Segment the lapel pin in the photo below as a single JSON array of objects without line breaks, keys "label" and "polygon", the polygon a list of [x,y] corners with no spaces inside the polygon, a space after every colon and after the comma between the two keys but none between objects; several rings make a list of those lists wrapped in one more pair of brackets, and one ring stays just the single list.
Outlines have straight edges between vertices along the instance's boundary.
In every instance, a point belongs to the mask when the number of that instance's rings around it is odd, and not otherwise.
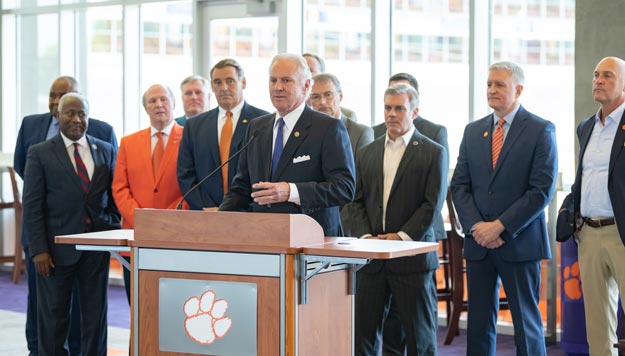
[{"label": "lapel pin", "polygon": [[242,121],[243,123],[247,123],[249,121],[247,119],[243,119]]},{"label": "lapel pin", "polygon": [[418,141],[413,141],[413,146],[416,146],[420,143]]},{"label": "lapel pin", "polygon": [[488,135],[488,131],[485,131],[483,134],[484,137],[487,137]]},{"label": "lapel pin", "polygon": [[294,134],[295,137],[299,137],[300,135],[300,134],[297,130]]},{"label": "lapel pin", "polygon": [[97,146],[94,144],[91,145],[91,146],[93,150],[97,150]]},{"label": "lapel pin", "polygon": [[623,125],[622,128],[622,130],[625,130],[625,125]]}]

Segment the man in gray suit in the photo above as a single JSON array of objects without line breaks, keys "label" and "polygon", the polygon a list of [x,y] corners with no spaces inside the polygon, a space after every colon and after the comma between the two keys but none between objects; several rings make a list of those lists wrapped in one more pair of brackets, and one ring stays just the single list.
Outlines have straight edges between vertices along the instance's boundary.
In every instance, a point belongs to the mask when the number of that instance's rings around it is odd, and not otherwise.
[{"label": "man in gray suit", "polygon": [[[353,153],[355,158],[359,149],[373,141],[373,132],[371,128],[348,119],[341,111],[340,105],[343,95],[341,84],[337,77],[328,73],[322,73],[313,77],[313,85],[309,96],[308,103],[313,109],[331,116],[341,121],[347,129]],[[351,236],[351,230],[350,215],[344,205],[340,210],[341,220],[343,225],[345,236]]]},{"label": "man in gray suit", "polygon": [[61,98],[58,108],[60,133],[48,140],[31,146],[28,152],[24,177],[23,210],[24,222],[29,230],[28,238],[29,250],[36,270],[38,349],[39,355],[68,355],[64,345],[69,332],[72,291],[76,283],[81,311],[81,354],[86,355],[105,355],[107,351],[101,348],[102,342],[106,345],[108,269],[110,256],[105,252],[76,250],[75,246],[56,244],[54,236],[116,229],[120,229],[120,217],[112,197],[111,186],[117,150],[110,144],[87,134],[89,107],[86,98],[77,93],[68,93]]},{"label": "man in gray suit", "polygon": [[[433,229],[433,222],[443,203],[447,184],[447,155],[443,147],[419,133],[411,122],[418,116],[418,94],[413,88],[405,84],[397,84],[386,89],[384,100],[385,120],[388,134],[360,150],[357,157],[356,171],[357,181],[354,202],[349,206],[353,221],[353,231],[359,236],[378,239],[435,242],[436,238]],[[406,335],[406,349],[408,355],[436,355],[437,306],[436,287],[433,275],[438,265],[438,257],[436,251],[424,254],[392,260],[374,260],[357,273],[355,350],[357,355],[377,355],[380,350],[380,342],[385,313],[393,296],[398,307],[402,327]]]}]

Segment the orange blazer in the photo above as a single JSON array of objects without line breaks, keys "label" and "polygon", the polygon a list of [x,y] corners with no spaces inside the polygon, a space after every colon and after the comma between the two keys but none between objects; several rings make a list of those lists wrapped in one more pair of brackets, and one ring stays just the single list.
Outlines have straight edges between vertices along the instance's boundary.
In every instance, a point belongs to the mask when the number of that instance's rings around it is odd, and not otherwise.
[{"label": "orange blazer", "polygon": [[[145,129],[129,135],[122,138],[118,153],[112,186],[114,200],[122,216],[122,228],[131,230],[134,226],[134,209],[141,208],[175,209],[182,197],[177,180],[176,167],[179,147],[183,131],[183,127],[174,122],[157,176],[153,176],[151,153],[151,141],[150,128]],[[184,208],[189,209],[186,203]]]}]

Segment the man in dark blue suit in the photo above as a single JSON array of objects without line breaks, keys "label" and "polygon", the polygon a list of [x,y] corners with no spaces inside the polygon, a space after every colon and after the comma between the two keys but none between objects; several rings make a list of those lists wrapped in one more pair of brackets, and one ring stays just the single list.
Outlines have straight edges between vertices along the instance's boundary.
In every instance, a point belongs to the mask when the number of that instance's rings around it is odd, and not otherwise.
[{"label": "man in dark blue suit", "polygon": [[[347,206],[352,214],[352,230],[359,236],[375,239],[436,242],[433,224],[444,200],[447,183],[448,159],[445,149],[416,130],[412,122],[418,114],[418,93],[407,84],[397,84],[386,89],[384,99],[384,111],[388,134],[360,150],[357,159],[357,176],[356,195],[353,203]],[[355,313],[356,320],[355,343],[356,355],[378,356],[381,346],[382,328],[386,333],[385,316],[393,299],[399,320],[399,331],[406,335],[403,344],[396,352],[401,355],[436,355],[437,306],[436,287],[434,273],[439,264],[436,251],[392,260],[374,260],[358,272]]]},{"label": "man in dark blue suit", "polygon": [[[59,132],[58,113],[58,104],[61,97],[67,93],[78,91],[79,87],[77,81],[72,77],[64,76],[56,79],[51,86],[49,94],[49,113],[26,116],[22,121],[17,139],[14,156],[14,169],[23,180],[28,150],[31,146],[56,136]],[[21,240],[24,249],[28,279],[28,297],[26,321],[26,335],[28,347],[31,355],[37,356],[37,323],[36,312],[37,304],[34,266],[31,259],[28,244],[28,228],[23,222]],[[87,134],[108,142],[117,150],[117,140],[112,126],[102,121],[90,118]],[[79,325],[80,315],[80,310],[77,302],[73,302],[72,309],[72,326],[68,342],[70,347],[71,355],[78,355],[80,348],[80,329]],[[105,343],[102,349],[106,349]]]},{"label": "man in dark blue suit", "polygon": [[517,355],[541,356],[546,354],[541,313],[538,306],[540,294],[540,273],[541,259],[551,258],[544,209],[553,196],[557,172],[557,154],[554,124],[524,110],[518,101],[523,89],[524,78],[522,69],[512,62],[499,62],[490,66],[487,84],[488,104],[495,112],[466,126],[451,186],[453,199],[461,223],[465,232],[464,253],[466,260],[468,299],[467,355],[495,355],[496,331],[500,281],[503,282],[513,320]]},{"label": "man in dark blue suit", "polygon": [[241,155],[238,169],[231,188],[221,205],[220,210],[300,214],[309,215],[321,225],[326,236],[341,236],[343,232],[339,214],[339,207],[353,200],[355,185],[354,160],[347,130],[341,121],[311,109],[305,102],[311,83],[311,73],[303,57],[298,55],[281,54],[274,57],[270,65],[269,91],[272,103],[278,112],[255,119],[249,126],[245,141],[254,140]]},{"label": "man in dark blue suit", "polygon": [[601,104],[598,112],[580,123],[577,129],[580,151],[575,182],[561,209],[566,209],[577,217],[577,239],[580,272],[583,288],[587,337],[590,355],[617,355],[617,351],[613,346],[617,341],[616,333],[617,319],[616,314],[619,291],[622,299],[625,294],[625,83],[625,61],[616,57],[606,57],[599,62],[595,68],[592,89],[594,100]]},{"label": "man in dark blue suit", "polygon": [[106,345],[108,268],[110,256],[105,252],[87,251],[83,252],[76,250],[75,246],[55,244],[55,236],[120,228],[120,218],[112,197],[111,186],[116,155],[114,147],[108,143],[86,134],[88,122],[88,101],[77,93],[67,93],[60,101],[58,105],[60,133],[49,140],[32,146],[29,150],[25,172],[23,201],[25,225],[29,227],[28,239],[30,255],[35,266],[38,301],[37,307],[38,355],[69,355],[65,345],[69,331],[72,291],[76,289],[81,307],[81,351],[83,355],[106,355],[106,350],[101,349],[102,341]]},{"label": "man in dark blue suit", "polygon": [[[243,99],[243,91],[247,85],[243,69],[238,62],[232,59],[225,59],[215,64],[210,73],[212,90],[218,103],[218,107],[187,120],[179,150],[177,172],[180,189],[183,195],[240,148],[247,129],[252,120],[268,113],[250,105]],[[189,194],[186,199],[191,209],[196,210],[207,208],[218,207],[222,202],[225,193],[236,172],[239,158],[235,156],[229,163],[222,168],[221,174],[217,173],[208,179],[197,189]]]}]

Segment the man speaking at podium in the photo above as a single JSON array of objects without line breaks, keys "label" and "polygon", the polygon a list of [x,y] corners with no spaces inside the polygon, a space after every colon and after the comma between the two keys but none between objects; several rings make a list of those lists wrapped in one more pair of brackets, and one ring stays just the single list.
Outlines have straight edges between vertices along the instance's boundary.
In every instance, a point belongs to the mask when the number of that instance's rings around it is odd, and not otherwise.
[{"label": "man speaking at podium", "polygon": [[269,87],[271,102],[278,112],[257,118],[250,123],[244,142],[252,142],[241,154],[237,173],[219,211],[246,211],[275,213],[306,214],[315,219],[322,227],[326,236],[341,236],[343,232],[339,214],[339,207],[353,200],[355,188],[354,162],[347,130],[340,121],[311,109],[305,102],[311,83],[311,73],[303,57],[290,54],[279,54],[273,58],[269,70],[270,74]]}]

